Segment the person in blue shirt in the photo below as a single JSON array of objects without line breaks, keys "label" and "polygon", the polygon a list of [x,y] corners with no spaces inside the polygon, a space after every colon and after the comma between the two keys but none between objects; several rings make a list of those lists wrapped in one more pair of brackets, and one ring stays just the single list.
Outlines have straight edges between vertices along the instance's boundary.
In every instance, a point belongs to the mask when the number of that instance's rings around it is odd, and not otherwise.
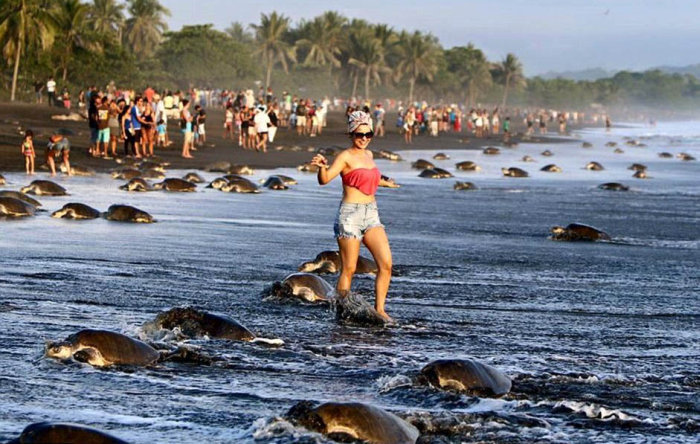
[{"label": "person in blue shirt", "polygon": [[166,143],[166,125],[163,119],[159,119],[156,129],[157,133],[157,146],[163,148],[161,147],[165,147]]},{"label": "person in blue shirt", "polygon": [[130,117],[132,133],[134,140],[134,149],[136,158],[142,158],[140,148],[142,136],[142,125],[145,121],[142,116],[144,106],[142,97],[138,96],[130,110]]}]

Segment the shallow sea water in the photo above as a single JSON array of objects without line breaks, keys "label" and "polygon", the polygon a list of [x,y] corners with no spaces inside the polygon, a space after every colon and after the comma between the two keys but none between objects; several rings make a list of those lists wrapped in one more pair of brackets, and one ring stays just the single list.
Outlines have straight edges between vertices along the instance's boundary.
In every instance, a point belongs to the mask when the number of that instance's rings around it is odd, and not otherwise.
[{"label": "shallow sea water", "polygon": [[[38,198],[48,211],[28,220],[0,221],[0,322],[4,344],[0,359],[0,441],[15,437],[27,424],[44,420],[88,423],[132,442],[323,442],[325,438],[287,423],[281,416],[299,400],[357,401],[375,404],[407,418],[456,418],[458,425],[431,439],[452,442],[477,440],[519,442],[696,442],[700,417],[700,331],[700,163],[658,158],[657,152],[687,152],[700,158],[700,123],[688,122],[581,132],[579,141],[563,145],[525,145],[488,157],[476,151],[449,151],[451,160],[433,162],[455,173],[456,179],[421,180],[409,163],[419,158],[431,159],[434,152],[401,152],[406,162],[377,161],[379,168],[404,186],[398,190],[379,190],[378,201],[399,273],[392,281],[387,308],[400,326],[382,329],[337,324],[328,308],[263,300],[262,291],[323,250],[335,248],[332,225],[340,194],[339,182],[319,188],[314,177],[289,169],[276,170],[301,182],[287,191],[265,191],[256,195],[230,194],[200,187],[198,193],[126,193],[109,177],[57,179],[72,196]],[[224,360],[211,366],[166,363],[153,368],[100,370],[78,363],[65,363],[43,358],[44,341],[61,339],[83,328],[103,328],[138,336],[159,311],[186,304],[233,317],[260,336],[285,340],[283,347],[202,339],[187,344]],[[474,358],[499,368],[515,380],[512,394],[497,400],[475,398],[418,386],[411,382],[421,367],[436,358]],[[79,222],[51,219],[48,213],[73,200],[104,210],[112,203],[129,203],[153,214],[159,223],[148,225],[119,224],[101,220]],[[582,222],[603,229],[614,238],[610,243],[563,243],[547,239],[550,226]],[[358,275],[353,288],[372,299],[373,278]],[[477,173],[454,172],[455,162],[474,159],[483,169]],[[635,180],[627,166],[634,162],[647,164],[650,180]],[[525,168],[532,177],[521,179],[501,177],[500,167]],[[596,185],[617,180],[633,187],[629,192],[601,191]],[[17,189],[30,181],[22,174],[7,174],[7,189]],[[454,180],[474,181],[479,191],[453,191]],[[549,162],[563,167],[562,174],[539,172]],[[624,135],[643,141],[648,147],[624,146]],[[606,168],[598,173],[582,168],[593,159]],[[626,153],[616,155],[606,142],[615,140]],[[525,153],[537,159],[536,164],[519,161]],[[593,149],[580,148],[582,139],[594,143]],[[546,148],[555,153],[550,158],[538,154]],[[181,177],[185,171],[170,171],[168,177]],[[255,181],[271,173],[257,170]]]}]

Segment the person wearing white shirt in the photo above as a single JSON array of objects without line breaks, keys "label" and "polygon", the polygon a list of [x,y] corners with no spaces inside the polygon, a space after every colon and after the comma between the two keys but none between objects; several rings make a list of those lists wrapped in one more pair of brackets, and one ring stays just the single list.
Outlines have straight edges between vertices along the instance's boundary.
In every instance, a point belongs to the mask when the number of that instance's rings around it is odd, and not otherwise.
[{"label": "person wearing white shirt", "polygon": [[258,142],[256,146],[256,151],[261,151],[264,153],[267,151],[268,127],[271,123],[269,116],[268,116],[266,107],[264,105],[260,105],[256,110],[256,113],[254,119],[255,126],[258,137]]},{"label": "person wearing white shirt", "polygon": [[49,81],[48,79],[46,86],[48,95],[48,102],[49,106],[54,106],[55,104],[55,97],[56,83],[53,78],[54,77],[49,77]]}]

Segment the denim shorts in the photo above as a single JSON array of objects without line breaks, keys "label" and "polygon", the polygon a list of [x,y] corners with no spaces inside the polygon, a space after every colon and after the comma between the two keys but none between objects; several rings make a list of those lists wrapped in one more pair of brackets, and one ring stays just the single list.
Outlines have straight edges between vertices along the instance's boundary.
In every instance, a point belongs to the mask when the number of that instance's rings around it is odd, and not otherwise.
[{"label": "denim shorts", "polygon": [[385,226],[380,221],[378,209],[376,202],[372,202],[364,204],[358,203],[347,203],[341,202],[334,225],[335,238],[350,238],[361,239],[368,230],[375,227],[381,227]]}]

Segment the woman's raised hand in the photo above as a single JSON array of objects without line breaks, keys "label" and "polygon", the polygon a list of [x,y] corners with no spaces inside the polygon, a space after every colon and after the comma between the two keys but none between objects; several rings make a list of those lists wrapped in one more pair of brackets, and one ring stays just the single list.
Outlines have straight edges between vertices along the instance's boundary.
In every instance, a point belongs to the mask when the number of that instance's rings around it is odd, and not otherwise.
[{"label": "woman's raised hand", "polygon": [[311,161],[311,164],[319,167],[328,166],[327,159],[321,154],[316,154]]}]

